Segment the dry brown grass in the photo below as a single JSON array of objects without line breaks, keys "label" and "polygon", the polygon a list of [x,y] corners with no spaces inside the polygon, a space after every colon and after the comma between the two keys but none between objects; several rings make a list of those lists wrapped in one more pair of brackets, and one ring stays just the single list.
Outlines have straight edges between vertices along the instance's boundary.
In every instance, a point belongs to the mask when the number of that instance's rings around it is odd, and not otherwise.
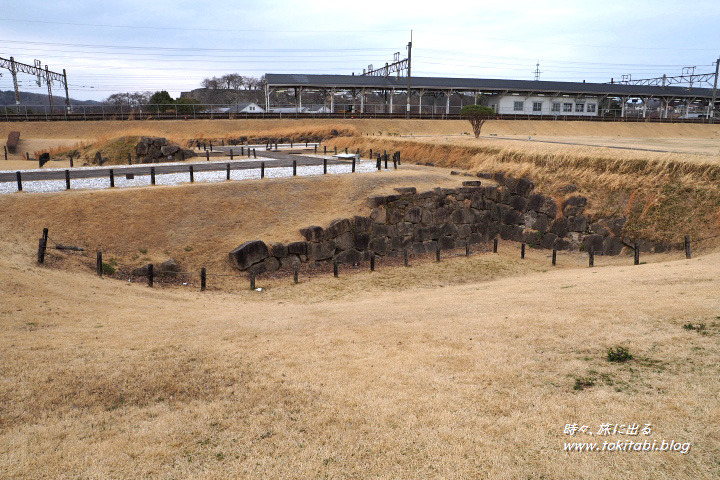
[{"label": "dry brown grass", "polygon": [[398,171],[357,174],[239,181],[226,183],[182,185],[178,186],[94,191],[73,191],[56,194],[13,194],[0,196],[0,210],[9,212],[0,226],[0,236],[19,245],[35,245],[41,228],[48,227],[52,238],[61,243],[84,246],[90,253],[103,250],[106,259],[114,258],[121,263],[141,264],[150,260],[161,261],[172,255],[184,268],[195,269],[205,266],[211,271],[228,273],[234,271],[228,262],[227,253],[245,240],[284,241],[301,240],[298,229],[313,224],[325,225],[336,218],[370,213],[364,202],[371,193],[392,193],[395,186],[415,186],[419,189],[459,185],[459,179],[445,170],[410,167]]},{"label": "dry brown grass", "polygon": [[[326,277],[292,286],[293,295],[205,293],[163,290],[34,266],[30,257],[17,254],[5,241],[0,266],[8,274],[0,286],[3,304],[0,310],[0,470],[9,478],[128,478],[541,478],[716,479],[720,445],[717,381],[720,331],[717,271],[720,255],[648,265],[542,271],[532,255],[524,265],[502,252],[497,262],[515,266],[497,281],[417,288],[403,267],[386,272],[407,290],[392,289],[366,272],[362,281],[375,286],[365,293],[356,291],[351,280]],[[596,429],[603,423],[653,423],[652,439],[692,442],[691,453],[563,453],[565,423],[581,423]],[[605,361],[606,348],[622,344],[636,357],[625,365]],[[577,377],[594,377],[596,385],[580,391],[572,389]],[[681,328],[687,322],[707,324],[705,335]],[[460,258],[445,264],[474,261]]]}]

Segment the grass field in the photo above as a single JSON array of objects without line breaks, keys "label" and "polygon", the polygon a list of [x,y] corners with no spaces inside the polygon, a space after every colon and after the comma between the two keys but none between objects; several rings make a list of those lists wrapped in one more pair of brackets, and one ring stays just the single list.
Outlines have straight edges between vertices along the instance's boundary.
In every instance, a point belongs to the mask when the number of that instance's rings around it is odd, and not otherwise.
[{"label": "grass field", "polygon": [[[447,254],[441,262],[413,256],[409,268],[381,258],[375,272],[344,267],[335,279],[327,269],[304,270],[296,286],[287,275],[262,276],[256,281],[263,291],[250,291],[245,277],[208,277],[208,291],[200,292],[196,281],[152,287],[93,274],[95,250],[103,250],[105,261],[139,264],[175,257],[183,270],[233,274],[226,252],[247,240],[288,241],[299,239],[298,228],[366,212],[367,195],[390,193],[398,186],[455,186],[468,177],[450,176],[451,169],[529,174],[541,191],[558,196],[557,187],[573,183],[590,198],[591,211],[614,210],[627,214],[637,229],[662,237],[691,229],[693,236],[719,232],[718,168],[707,158],[667,158],[659,154],[571,148],[491,146],[500,140],[451,137],[452,121],[435,127],[425,123],[429,137],[361,136],[335,138],[334,145],[403,151],[404,162],[399,171],[112,190],[0,195],[0,252],[0,478],[314,478],[685,479],[717,479],[720,465],[720,342],[720,254],[717,241],[694,243],[691,261],[678,251],[644,256],[636,267],[629,256],[596,257],[596,268],[587,268],[586,253],[561,253],[553,268],[547,250],[528,249],[526,260],[520,260],[517,243],[501,242],[498,255],[479,245],[470,257]],[[565,452],[563,443],[644,440],[689,443],[688,452]],[[650,436],[563,434],[566,424],[586,425],[594,434],[604,424],[652,424]],[[85,247],[83,254],[48,250],[46,266],[35,264],[36,241],[45,226],[55,242]],[[72,139],[69,125],[49,123],[47,138]],[[635,136],[647,127],[648,142],[669,125],[625,125]],[[621,363],[607,361],[608,348],[626,347],[633,358]],[[590,125],[584,137],[608,138],[605,125]],[[686,133],[702,141],[714,141],[711,131]],[[386,131],[409,128],[402,123],[386,125]],[[206,123],[208,132],[227,128]],[[437,167],[410,165],[432,161]],[[164,128],[167,122],[142,122]]]}]

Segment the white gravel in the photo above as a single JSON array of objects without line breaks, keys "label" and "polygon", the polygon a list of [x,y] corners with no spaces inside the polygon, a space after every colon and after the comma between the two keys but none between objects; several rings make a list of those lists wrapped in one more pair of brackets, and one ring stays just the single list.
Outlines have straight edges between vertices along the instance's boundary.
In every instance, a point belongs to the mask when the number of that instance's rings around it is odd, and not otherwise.
[{"label": "white gravel", "polygon": [[[56,192],[65,190],[65,179],[59,180],[23,181],[23,192]],[[135,175],[134,179],[128,180],[122,172],[124,166],[111,166],[115,171],[115,188],[141,187],[150,185],[150,175]],[[110,187],[109,178],[105,177],[97,178],[71,179],[71,189],[75,190],[86,189],[104,189]],[[173,185],[185,183],[189,183],[189,172],[162,174],[156,174],[156,185]],[[226,172],[224,169],[219,171],[205,172],[194,172],[194,182],[220,182],[226,180]],[[260,177],[260,168],[243,170],[231,170],[231,180],[256,179]],[[265,178],[279,178],[292,176],[292,167],[265,167]],[[315,166],[297,166],[297,176],[311,176],[323,174],[323,165]],[[374,161],[367,160],[356,162],[356,172],[370,172],[376,170],[376,165]],[[328,174],[340,174],[351,173],[351,165],[328,165]],[[0,193],[13,193],[17,191],[17,185],[15,181],[9,182],[0,182]],[[98,167],[77,167],[72,170],[92,168]],[[227,161],[209,163],[228,163]],[[66,169],[51,169],[62,171]],[[27,171],[40,171],[38,170],[23,170]],[[176,162],[177,165],[185,162]],[[50,169],[42,169],[46,171]]]}]

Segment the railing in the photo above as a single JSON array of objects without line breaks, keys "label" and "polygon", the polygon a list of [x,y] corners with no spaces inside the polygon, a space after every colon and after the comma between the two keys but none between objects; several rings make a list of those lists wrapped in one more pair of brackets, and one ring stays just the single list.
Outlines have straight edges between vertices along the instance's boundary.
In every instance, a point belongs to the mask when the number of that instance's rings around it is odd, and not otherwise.
[{"label": "railing", "polygon": [[[417,112],[417,106],[413,105],[414,111],[408,114],[404,111],[405,105],[394,105],[392,113],[387,112],[389,107],[375,104],[365,105],[365,112],[360,114],[358,105],[346,104],[335,104],[335,113],[302,111],[298,107],[295,112],[288,106],[281,107],[283,111],[236,112],[236,104],[148,105],[76,105],[71,107],[39,105],[0,106],[0,121],[14,122],[25,121],[80,121],[103,120],[161,120],[222,119],[329,119],[333,118],[352,119],[420,119],[455,120],[465,118],[459,113],[461,106],[450,106],[451,113],[446,113],[446,106],[422,106],[422,112]],[[677,114],[668,118],[659,118],[658,111],[648,111],[645,118],[640,111],[626,111],[623,118],[620,109],[613,110],[603,109],[596,114],[562,113],[553,114],[543,113],[498,113],[493,118],[508,120],[539,120],[673,123],[720,123],[720,118],[681,118]]]}]

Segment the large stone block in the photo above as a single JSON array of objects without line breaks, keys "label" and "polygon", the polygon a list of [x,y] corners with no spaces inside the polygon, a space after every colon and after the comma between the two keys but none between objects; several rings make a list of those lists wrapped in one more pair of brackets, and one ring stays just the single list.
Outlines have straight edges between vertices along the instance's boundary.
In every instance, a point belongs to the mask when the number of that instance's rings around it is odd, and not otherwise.
[{"label": "large stone block", "polygon": [[268,248],[264,242],[257,240],[245,242],[230,252],[230,258],[239,270],[245,270],[249,267],[267,258],[269,254]]},{"label": "large stone block", "polygon": [[475,222],[475,214],[472,209],[465,207],[463,208],[459,208],[452,212],[451,221],[456,224],[467,224]]},{"label": "large stone block", "polygon": [[534,185],[532,181],[526,178],[520,178],[517,182],[514,192],[515,194],[527,197],[533,189]]},{"label": "large stone block", "polygon": [[308,243],[304,241],[298,241],[296,242],[292,242],[288,244],[288,253],[296,255],[307,255],[308,251]]},{"label": "large stone block", "polygon": [[552,222],[550,227],[550,231],[560,237],[565,237],[569,230],[569,223],[567,217],[561,217],[556,219]]},{"label": "large stone block", "polygon": [[394,189],[394,190],[400,194],[403,195],[413,194],[417,193],[416,187],[398,187]]},{"label": "large stone block", "polygon": [[373,221],[370,217],[360,216],[354,216],[352,220],[352,228],[353,232],[358,233],[369,233],[371,229]]},{"label": "large stone block", "polygon": [[160,148],[161,153],[163,156],[167,156],[174,155],[179,151],[180,151],[180,147],[176,145],[165,145]]},{"label": "large stone block", "polygon": [[568,227],[569,231],[578,232],[585,232],[587,229],[587,221],[585,215],[577,215],[568,218],[568,222],[569,226]]},{"label": "large stone block", "polygon": [[294,265],[299,265],[300,263],[300,258],[296,255],[290,255],[288,256],[280,259],[280,262],[281,268],[285,269],[289,269],[293,268]]},{"label": "large stone block", "polygon": [[377,254],[382,255],[386,255],[388,251],[388,242],[387,238],[383,237],[376,237],[371,239],[369,246],[369,249]]},{"label": "large stone block", "polygon": [[440,227],[436,225],[431,225],[418,228],[415,233],[414,236],[415,241],[421,241],[423,242],[437,239],[440,235]]},{"label": "large stone block", "polygon": [[323,241],[324,237],[324,231],[322,227],[318,226],[309,226],[300,229],[300,234],[309,242],[318,242]]},{"label": "large stone block", "polygon": [[423,242],[424,248],[425,246],[425,253],[435,253],[435,252],[437,248],[437,241],[431,240],[433,241],[429,241]]},{"label": "large stone block", "polygon": [[270,245],[269,252],[270,256],[281,258],[288,256],[288,247],[281,243],[273,243]]},{"label": "large stone block", "polygon": [[595,234],[591,234],[586,236],[583,241],[583,250],[589,252],[591,248],[595,254],[602,254],[603,250],[604,241],[604,237],[600,235]]},{"label": "large stone block", "polygon": [[350,231],[350,220],[345,218],[333,220],[324,231],[324,236],[325,240],[330,240]]},{"label": "large stone block", "polygon": [[416,229],[416,225],[412,223],[408,222],[401,222],[396,225],[397,233],[398,235],[403,236],[413,235]]},{"label": "large stone block", "polygon": [[412,248],[407,250],[411,252],[416,255],[424,254],[425,252],[425,245],[421,242],[414,242],[416,243],[412,243]]},{"label": "large stone block", "polygon": [[439,224],[446,223],[450,218],[451,212],[452,214],[452,209],[446,206],[436,209],[433,213],[433,224]]},{"label": "large stone block", "polygon": [[558,237],[554,234],[552,233],[548,233],[546,234],[545,234],[542,240],[541,244],[544,248],[551,249],[553,248],[555,244]]},{"label": "large stone block", "polygon": [[568,198],[563,202],[562,207],[563,214],[568,217],[577,215],[581,213],[584,209],[587,204],[587,198],[583,196],[576,195]]},{"label": "large stone block", "polygon": [[505,204],[509,204],[512,196],[511,192],[509,188],[505,186],[502,186],[497,189],[496,201]]},{"label": "large stone block", "polygon": [[532,229],[537,230],[542,232],[546,232],[548,227],[548,217],[541,213],[531,210],[524,215],[524,222],[526,227]]},{"label": "large stone block", "polygon": [[[462,224],[456,227],[457,235],[460,238],[465,238],[469,236],[472,232],[471,225]],[[475,224],[471,224],[473,225],[477,225]]]},{"label": "large stone block", "polygon": [[313,260],[325,260],[330,258],[334,255],[336,246],[334,240],[330,240],[318,243],[313,243],[315,242],[309,244],[309,258]]},{"label": "large stone block", "polygon": [[404,212],[400,208],[394,207],[388,209],[387,218],[387,224],[395,224],[403,221],[404,216]]},{"label": "large stone block", "polygon": [[456,248],[456,242],[454,238],[449,236],[441,236],[438,241],[441,250],[451,250]]},{"label": "large stone block", "polygon": [[450,223],[446,223],[440,226],[440,233],[441,235],[450,236],[457,236],[458,232],[458,229],[454,224]]},{"label": "large stone block", "polygon": [[557,206],[554,199],[551,197],[539,194],[533,194],[528,197],[528,202],[527,209],[546,214],[551,218],[555,218],[557,214]]},{"label": "large stone block", "polygon": [[345,250],[350,249],[354,247],[354,241],[353,234],[348,231],[338,236],[333,240],[335,240],[336,248],[340,250]]},{"label": "large stone block", "polygon": [[274,257],[271,256],[263,260],[265,271],[271,273],[277,271],[280,267],[280,263],[278,259]]},{"label": "large stone block", "polygon": [[521,213],[525,213],[528,201],[525,197],[517,195],[511,197],[510,206]]},{"label": "large stone block", "polygon": [[373,235],[376,236],[385,236],[383,237],[393,236],[397,234],[397,229],[395,225],[383,224],[377,223],[373,223]]},{"label": "large stone block", "polygon": [[339,253],[334,257],[336,261],[341,264],[352,264],[359,263],[362,259],[362,255],[358,250],[354,249],[350,249]]},{"label": "large stone block", "polygon": [[521,213],[513,208],[509,208],[505,213],[503,217],[502,222],[509,225],[514,225],[522,223],[523,218]]},{"label": "large stone block", "polygon": [[404,221],[412,223],[420,223],[422,219],[422,210],[418,207],[412,207],[407,210],[404,216]]},{"label": "large stone block", "polygon": [[353,247],[358,250],[365,250],[368,248],[370,241],[370,234],[362,232],[357,232],[353,234]]},{"label": "large stone block", "polygon": [[483,235],[479,233],[473,233],[467,238],[467,242],[471,245],[483,243],[486,241],[486,237]]},{"label": "large stone block", "polygon": [[604,255],[616,255],[620,254],[624,246],[620,238],[619,237],[609,236],[604,239],[603,244],[603,251],[602,249]]},{"label": "large stone block", "polygon": [[412,246],[413,240],[412,242],[412,237],[408,236],[402,236],[391,237],[389,243],[389,249],[401,251],[404,249],[410,249]]}]

